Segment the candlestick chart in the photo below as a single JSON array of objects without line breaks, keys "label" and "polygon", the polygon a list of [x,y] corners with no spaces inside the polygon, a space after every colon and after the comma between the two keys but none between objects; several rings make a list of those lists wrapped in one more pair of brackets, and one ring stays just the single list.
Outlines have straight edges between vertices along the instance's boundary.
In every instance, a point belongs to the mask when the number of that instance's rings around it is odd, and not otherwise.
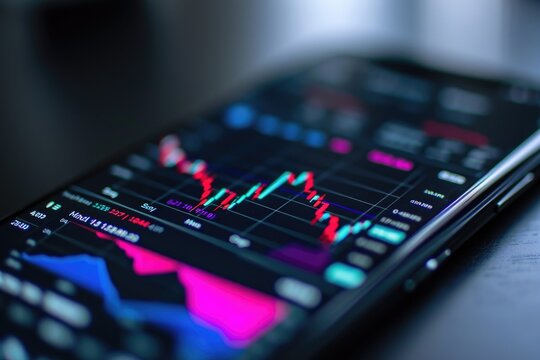
[{"label": "candlestick chart", "polygon": [[305,171],[296,175],[290,171],[285,171],[269,184],[257,183],[249,188],[245,193],[239,194],[227,188],[222,188],[217,191],[213,188],[214,177],[208,173],[206,163],[202,160],[189,161],[186,153],[180,146],[180,139],[176,136],[170,135],[161,140],[159,154],[160,163],[164,166],[177,168],[179,172],[192,175],[194,179],[200,182],[202,190],[199,203],[191,211],[201,207],[214,206],[214,211],[219,209],[226,210],[231,209],[247,199],[262,200],[285,184],[289,184],[295,187],[301,187],[307,201],[315,210],[311,223],[328,222],[319,239],[325,244],[331,244],[341,241],[349,235],[358,233],[362,230],[368,228],[371,224],[369,220],[356,222],[340,226],[340,218],[327,211],[330,205],[325,199],[326,194],[319,194],[314,188],[314,174],[310,171]]}]

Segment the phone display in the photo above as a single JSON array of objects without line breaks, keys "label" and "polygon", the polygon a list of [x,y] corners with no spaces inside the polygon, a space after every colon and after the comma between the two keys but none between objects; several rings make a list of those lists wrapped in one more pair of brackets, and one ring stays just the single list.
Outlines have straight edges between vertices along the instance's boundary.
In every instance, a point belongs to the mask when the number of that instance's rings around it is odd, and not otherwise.
[{"label": "phone display", "polygon": [[0,343],[4,351],[95,359],[125,355],[137,358],[225,359],[264,358],[292,341],[321,309],[334,306],[336,297],[366,287],[378,271],[393,261],[398,250],[406,255],[405,246],[435,221],[444,221],[444,216],[524,143],[538,138],[540,95],[523,87],[470,80],[429,71],[346,58],[335,59],[261,88],[213,112],[187,122],[13,216],[0,223],[0,312]]}]

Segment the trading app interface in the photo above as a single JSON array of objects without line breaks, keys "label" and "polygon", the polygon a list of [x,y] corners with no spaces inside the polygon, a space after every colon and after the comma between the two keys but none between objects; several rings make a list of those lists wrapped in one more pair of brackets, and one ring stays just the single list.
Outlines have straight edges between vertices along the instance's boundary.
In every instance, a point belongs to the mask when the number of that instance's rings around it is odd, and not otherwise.
[{"label": "trading app interface", "polygon": [[386,66],[346,59],[329,61],[304,73],[270,85],[145,145],[114,163],[3,222],[0,227],[1,250],[0,285],[0,346],[4,354],[66,356],[95,359],[125,355],[146,358],[219,359],[261,357],[292,337],[310,315],[340,293],[363,286],[372,272],[426,223],[452,203],[493,166],[537,129],[539,95],[521,87],[483,86],[442,76],[405,73]]}]

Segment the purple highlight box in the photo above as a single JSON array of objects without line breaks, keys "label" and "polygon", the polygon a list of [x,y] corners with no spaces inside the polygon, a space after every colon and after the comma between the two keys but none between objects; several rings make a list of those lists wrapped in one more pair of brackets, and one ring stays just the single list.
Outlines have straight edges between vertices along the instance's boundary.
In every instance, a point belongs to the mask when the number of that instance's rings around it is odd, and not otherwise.
[{"label": "purple highlight box", "polygon": [[407,159],[396,157],[390,154],[377,150],[373,150],[368,153],[367,157],[370,162],[389,167],[399,170],[410,172],[414,167],[414,163]]},{"label": "purple highlight box", "polygon": [[351,142],[348,140],[341,138],[335,137],[330,140],[329,146],[330,150],[336,153],[343,154],[347,154],[351,152],[353,147]]},{"label": "purple highlight box", "polygon": [[274,258],[294,266],[313,272],[321,272],[331,260],[330,254],[326,249],[320,248],[320,249],[308,247],[298,244],[289,244],[272,251],[269,255]]}]

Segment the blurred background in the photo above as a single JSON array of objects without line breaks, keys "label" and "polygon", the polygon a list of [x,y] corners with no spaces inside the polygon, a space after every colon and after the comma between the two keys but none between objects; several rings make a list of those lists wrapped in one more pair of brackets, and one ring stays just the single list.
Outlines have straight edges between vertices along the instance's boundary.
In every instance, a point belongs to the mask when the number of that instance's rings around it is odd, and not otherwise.
[{"label": "blurred background", "polygon": [[[152,134],[290,67],[335,53],[368,55],[383,54],[413,58],[444,69],[477,76],[518,78],[540,84],[540,42],[535,38],[540,32],[540,0],[412,0],[408,1],[358,0],[187,1],[173,0],[0,0],[0,217],[5,216],[100,163],[126,146]],[[359,342],[353,358],[368,354],[374,357],[415,359],[435,356],[452,358],[456,356],[502,358],[515,355],[528,358],[540,358],[540,350],[530,334],[537,334],[538,302],[522,295],[523,278],[511,279],[513,296],[478,305],[479,290],[494,285],[488,281],[499,251],[506,246],[500,234],[511,234],[525,222],[536,200],[522,202],[520,221],[506,220],[489,228],[466,248],[462,257],[445,268],[436,281],[446,285],[432,284],[413,297],[393,324],[384,325],[373,341]],[[540,285],[534,277],[532,285]]]}]

